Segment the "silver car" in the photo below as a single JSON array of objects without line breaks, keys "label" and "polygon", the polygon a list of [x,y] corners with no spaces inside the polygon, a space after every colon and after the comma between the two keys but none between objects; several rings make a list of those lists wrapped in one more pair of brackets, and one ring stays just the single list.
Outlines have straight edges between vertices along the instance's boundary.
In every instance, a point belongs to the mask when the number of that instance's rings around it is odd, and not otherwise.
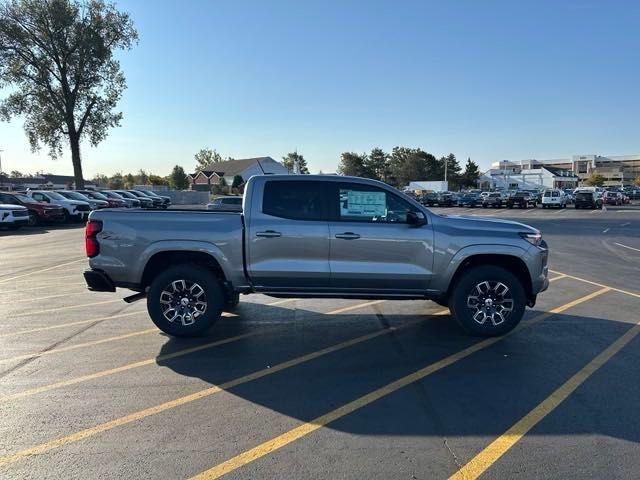
[{"label": "silver car", "polygon": [[211,202],[207,204],[207,210],[222,211],[231,211],[242,212],[242,204],[243,198],[236,196],[225,196],[223,197],[217,197]]}]

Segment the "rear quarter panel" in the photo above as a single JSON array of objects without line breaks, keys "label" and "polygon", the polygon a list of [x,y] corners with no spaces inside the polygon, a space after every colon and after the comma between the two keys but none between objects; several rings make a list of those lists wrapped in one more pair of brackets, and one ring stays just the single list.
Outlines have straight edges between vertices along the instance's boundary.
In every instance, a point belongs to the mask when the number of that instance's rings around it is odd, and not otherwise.
[{"label": "rear quarter panel", "polygon": [[226,278],[236,286],[244,286],[246,282],[244,276],[242,242],[243,237],[242,218],[240,214],[199,211],[160,211],[138,210],[125,211],[105,209],[93,212],[89,219],[103,221],[102,231],[97,235],[100,246],[100,254],[89,261],[91,268],[103,270],[117,283],[136,284],[140,282],[147,262],[154,254],[167,251],[191,251],[207,253],[217,260],[225,274]]}]

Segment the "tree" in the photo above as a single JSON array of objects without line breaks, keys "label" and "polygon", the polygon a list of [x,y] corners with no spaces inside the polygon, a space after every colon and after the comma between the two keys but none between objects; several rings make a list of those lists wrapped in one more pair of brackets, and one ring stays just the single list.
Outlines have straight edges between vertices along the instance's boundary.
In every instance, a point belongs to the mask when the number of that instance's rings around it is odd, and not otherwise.
[{"label": "tree", "polygon": [[122,173],[118,172],[113,175],[113,176],[109,178],[108,185],[109,188],[114,189],[120,189],[124,188],[124,181]]},{"label": "tree", "polygon": [[167,178],[152,174],[149,174],[148,178],[148,182],[152,185],[163,185],[168,186],[169,182]]},{"label": "tree", "polygon": [[398,187],[402,187],[408,185],[411,181],[430,180],[441,180],[443,177],[443,164],[439,162],[433,155],[417,148],[415,149],[404,147],[394,147],[389,159],[390,177],[390,183]]},{"label": "tree", "polygon": [[[443,170],[445,163],[447,167],[446,171],[447,175],[447,180],[449,184],[449,189],[458,189],[461,185],[461,168],[454,154],[450,153],[447,157],[442,157],[441,161],[443,165]],[[443,173],[443,179],[444,177],[444,171]]]},{"label": "tree", "polygon": [[19,178],[23,177],[23,175],[20,171],[14,170],[10,172],[9,177],[12,178]]},{"label": "tree", "polygon": [[11,92],[0,104],[0,116],[6,121],[16,116],[25,116],[24,127],[32,149],[36,152],[42,144],[48,147],[50,156],[54,158],[61,154],[63,138],[67,138],[70,147],[76,188],[84,188],[80,150],[81,140],[86,139],[94,147],[107,137],[108,128],[119,126],[123,114],[114,110],[127,84],[118,61],[114,57],[114,51],[131,48],[137,41],[138,35],[128,14],[119,12],[114,5],[101,0],[13,0],[0,5],[0,79],[4,85],[12,86]]},{"label": "tree", "polygon": [[368,177],[369,173],[366,168],[365,163],[367,158],[366,154],[359,154],[351,152],[342,152],[341,157],[340,164],[338,168],[338,173],[342,175],[349,176]]},{"label": "tree", "polygon": [[288,153],[285,157],[282,157],[283,161],[282,163],[285,168],[291,173],[310,174],[307,163],[303,156],[296,151]]},{"label": "tree", "polygon": [[366,158],[364,162],[365,170],[372,178],[386,182],[390,173],[389,162],[389,155],[379,148],[373,148],[370,153]]},{"label": "tree", "polygon": [[171,172],[169,182],[171,186],[175,189],[180,190],[186,190],[189,186],[189,181],[187,176],[182,166],[176,165]]},{"label": "tree", "polygon": [[129,189],[133,188],[136,184],[136,179],[130,172],[123,177],[124,187],[125,188]]},{"label": "tree", "polygon": [[479,166],[475,162],[468,158],[464,171],[462,175],[461,183],[463,187],[475,187],[480,176]]},{"label": "tree", "polygon": [[640,176],[639,176],[635,178],[633,183],[634,183],[635,186],[639,186],[640,188]]},{"label": "tree", "polygon": [[587,185],[592,186],[596,186],[600,187],[604,185],[605,179],[603,176],[597,173],[592,173],[588,178],[586,181]]},{"label": "tree", "polygon": [[149,175],[142,169],[141,168],[136,176],[135,174],[135,180],[137,184],[142,185],[148,185],[149,183]]},{"label": "tree", "polygon": [[240,175],[235,175],[233,179],[232,186],[230,186],[234,189],[238,189],[244,184],[244,180],[242,176]]},{"label": "tree", "polygon": [[194,156],[196,161],[196,165],[195,169],[197,173],[198,172],[208,168],[209,165],[213,163],[218,163],[223,161],[222,157],[215,149],[201,148]]},{"label": "tree", "polygon": [[93,177],[92,182],[96,185],[103,187],[107,187],[109,183],[109,178],[105,175],[98,173]]}]

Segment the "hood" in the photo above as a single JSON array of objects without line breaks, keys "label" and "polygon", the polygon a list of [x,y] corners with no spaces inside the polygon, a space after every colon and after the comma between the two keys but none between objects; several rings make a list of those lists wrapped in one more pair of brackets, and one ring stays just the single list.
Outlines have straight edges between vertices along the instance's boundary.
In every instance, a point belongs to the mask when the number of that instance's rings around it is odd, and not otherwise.
[{"label": "hood", "polygon": [[530,226],[516,221],[477,216],[447,215],[438,215],[438,221],[448,226],[456,228],[484,230],[490,229],[495,230],[518,232],[524,232],[539,233],[538,230]]},{"label": "hood", "polygon": [[0,204],[0,210],[25,210],[27,209],[23,206],[16,204]]},{"label": "hood", "polygon": [[[77,200],[67,199],[63,202],[71,205],[87,205],[90,203],[87,201],[83,201]],[[62,200],[59,201],[62,202]]]}]

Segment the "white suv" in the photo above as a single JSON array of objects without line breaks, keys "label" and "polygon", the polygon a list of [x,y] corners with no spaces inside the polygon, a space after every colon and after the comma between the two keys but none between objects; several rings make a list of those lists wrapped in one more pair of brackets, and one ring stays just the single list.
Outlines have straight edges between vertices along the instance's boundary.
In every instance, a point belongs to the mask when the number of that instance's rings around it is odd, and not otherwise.
[{"label": "white suv", "polygon": [[5,226],[12,230],[16,230],[22,226],[29,224],[29,215],[28,210],[24,206],[12,204],[0,204],[0,226],[5,227]]},{"label": "white suv", "polygon": [[74,200],[66,198],[58,193],[53,191],[38,190],[27,191],[27,195],[37,201],[48,203],[53,203],[61,206],[64,208],[65,220],[67,222],[71,220],[81,221],[87,218],[91,210],[89,203],[85,201]]},{"label": "white suv", "polygon": [[565,208],[567,203],[567,198],[564,192],[558,189],[549,189],[545,190],[542,196],[542,208],[553,208],[551,207]]}]

